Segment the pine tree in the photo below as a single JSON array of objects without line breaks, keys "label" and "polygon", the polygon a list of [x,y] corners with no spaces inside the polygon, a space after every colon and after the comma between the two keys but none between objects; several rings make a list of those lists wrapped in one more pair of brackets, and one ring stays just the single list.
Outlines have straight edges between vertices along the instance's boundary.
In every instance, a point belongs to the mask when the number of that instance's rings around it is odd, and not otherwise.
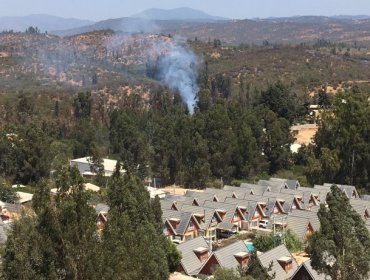
[{"label": "pine tree", "polygon": [[129,174],[121,175],[118,166],[116,171],[110,181],[108,195],[108,202],[110,209],[108,214],[109,218],[106,224],[102,237],[102,246],[105,252],[103,257],[104,263],[109,265],[103,267],[102,275],[103,279],[128,279],[132,280],[147,279],[168,279],[168,273],[167,261],[164,247],[165,241],[159,232],[158,223],[152,211],[149,195],[139,179]]},{"label": "pine tree", "polygon": [[370,262],[370,235],[361,218],[350,205],[348,199],[340,190],[337,186],[332,186],[331,191],[327,199],[328,209],[322,205],[318,214],[321,226],[320,230],[313,235],[310,239],[309,246],[309,250],[311,254],[311,262],[314,269],[331,276],[332,279],[343,280],[357,280],[368,279],[370,268],[369,264]]},{"label": "pine tree", "polygon": [[77,169],[73,168],[62,172],[56,183],[59,192],[54,201],[50,196],[50,187],[45,181],[40,183],[34,198],[33,205],[36,216],[25,216],[13,226],[8,239],[4,255],[4,279],[98,279],[99,274],[95,270],[98,265],[99,256],[96,249],[98,242],[96,231],[96,215],[94,210],[88,203],[89,197],[83,188],[83,181]]}]

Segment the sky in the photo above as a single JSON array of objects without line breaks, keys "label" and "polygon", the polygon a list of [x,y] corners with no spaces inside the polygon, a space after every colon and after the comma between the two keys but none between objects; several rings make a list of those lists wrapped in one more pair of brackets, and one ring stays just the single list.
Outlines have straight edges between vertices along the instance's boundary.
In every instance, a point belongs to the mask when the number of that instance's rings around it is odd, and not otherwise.
[{"label": "sky", "polygon": [[0,0],[0,16],[20,16],[32,14],[47,14],[65,17],[69,17],[92,20],[96,21],[111,18],[117,18],[131,15],[150,8],[158,8],[169,9],[181,7],[189,7],[202,10],[210,14],[235,19],[254,18],[279,17],[303,15],[370,15],[370,0],[258,0],[129,0],[34,0]]}]

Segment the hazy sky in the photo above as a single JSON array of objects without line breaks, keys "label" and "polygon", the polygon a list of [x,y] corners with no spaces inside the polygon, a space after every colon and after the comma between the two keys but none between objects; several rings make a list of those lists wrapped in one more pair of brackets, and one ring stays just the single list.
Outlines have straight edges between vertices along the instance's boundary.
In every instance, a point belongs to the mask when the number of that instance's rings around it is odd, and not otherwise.
[{"label": "hazy sky", "polygon": [[12,16],[34,14],[47,14],[65,17],[71,17],[94,20],[97,20],[127,16],[149,8],[164,8],[168,9],[180,7],[189,7],[202,10],[213,15],[235,18],[269,17],[273,16],[278,17],[284,16],[303,15],[370,15],[370,0],[265,0],[133,0],[129,1],[125,0],[24,0],[0,0],[1,7],[0,12],[0,16]]}]

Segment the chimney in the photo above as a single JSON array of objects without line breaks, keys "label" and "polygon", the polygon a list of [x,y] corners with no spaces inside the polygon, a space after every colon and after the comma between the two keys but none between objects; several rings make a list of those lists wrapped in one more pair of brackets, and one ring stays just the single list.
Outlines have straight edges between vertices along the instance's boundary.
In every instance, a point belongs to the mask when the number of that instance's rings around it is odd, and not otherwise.
[{"label": "chimney", "polygon": [[277,260],[278,262],[284,270],[287,273],[292,270],[293,267],[292,262],[292,258],[290,257],[285,256],[283,257],[282,257]]},{"label": "chimney", "polygon": [[239,252],[235,254],[234,255],[234,256],[239,263],[240,266],[242,267],[246,267],[248,265],[249,261],[249,254],[247,252],[243,251]]},{"label": "chimney", "polygon": [[174,218],[170,218],[169,221],[171,225],[174,229],[178,229],[177,228],[180,223],[180,219]]},{"label": "chimney", "polygon": [[193,251],[201,262],[203,262],[207,260],[209,255],[208,248],[204,247],[199,247],[193,250]]}]

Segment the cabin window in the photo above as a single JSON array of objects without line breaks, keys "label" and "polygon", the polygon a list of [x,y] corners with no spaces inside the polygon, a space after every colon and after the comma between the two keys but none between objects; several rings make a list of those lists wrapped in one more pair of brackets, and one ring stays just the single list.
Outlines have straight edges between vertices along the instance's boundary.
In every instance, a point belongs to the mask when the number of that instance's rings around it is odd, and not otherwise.
[{"label": "cabin window", "polygon": [[194,225],[192,221],[189,222],[189,228],[188,226],[189,230],[193,230],[194,229]]},{"label": "cabin window", "polygon": [[163,233],[164,235],[168,235],[168,231],[166,227],[163,227]]},{"label": "cabin window", "polygon": [[233,218],[234,220],[238,220],[239,219],[239,215],[236,213],[234,213],[234,217]]},{"label": "cabin window", "polygon": [[215,216],[213,216],[211,222],[211,224],[217,223],[217,220]]}]

